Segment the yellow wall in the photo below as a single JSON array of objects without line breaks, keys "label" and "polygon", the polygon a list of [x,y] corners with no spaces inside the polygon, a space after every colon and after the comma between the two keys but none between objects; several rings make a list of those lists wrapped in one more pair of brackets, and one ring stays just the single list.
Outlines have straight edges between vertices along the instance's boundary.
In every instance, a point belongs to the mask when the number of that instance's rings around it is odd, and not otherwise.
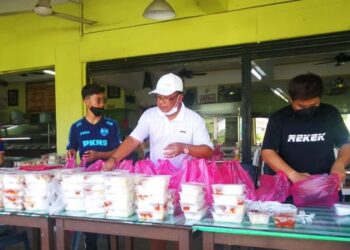
[{"label": "yellow wall", "polygon": [[258,42],[321,34],[343,31],[348,31],[350,26],[350,19],[348,13],[350,6],[350,0],[306,0],[272,6],[249,8],[253,5],[275,3],[284,1],[268,0],[241,1],[231,0],[168,0],[178,14],[178,19],[162,22],[154,22],[142,18],[142,12],[151,0],[140,0],[136,1],[124,0],[115,1],[103,0],[85,0],[83,8],[73,3],[69,3],[53,7],[57,11],[77,15],[84,13],[84,17],[98,21],[96,25],[82,28],[79,24],[54,17],[39,17],[32,13],[28,14],[0,17],[0,72],[4,73],[19,70],[25,70],[40,67],[56,66],[56,84],[57,136],[59,153],[64,151],[70,124],[83,115],[84,111],[80,95],[80,91],[85,82],[85,68],[86,62],[162,53]]},{"label": "yellow wall", "polygon": [[[1,95],[1,99],[0,118],[1,123],[10,123],[10,115],[12,111],[19,111],[23,113],[27,112],[26,111],[26,88],[25,83],[11,83],[6,87],[0,86]],[[7,91],[9,90],[18,90],[18,105],[14,106],[7,106]]]}]

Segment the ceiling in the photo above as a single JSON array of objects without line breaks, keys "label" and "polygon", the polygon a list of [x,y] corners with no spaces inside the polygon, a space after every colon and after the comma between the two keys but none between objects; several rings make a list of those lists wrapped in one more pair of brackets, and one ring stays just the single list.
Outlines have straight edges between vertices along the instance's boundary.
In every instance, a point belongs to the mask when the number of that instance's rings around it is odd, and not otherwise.
[{"label": "ceiling", "polygon": [[[37,4],[38,0],[0,0],[0,13],[4,13],[20,11],[31,11],[34,7]],[[51,5],[54,5],[69,2],[69,0],[51,0]]]}]

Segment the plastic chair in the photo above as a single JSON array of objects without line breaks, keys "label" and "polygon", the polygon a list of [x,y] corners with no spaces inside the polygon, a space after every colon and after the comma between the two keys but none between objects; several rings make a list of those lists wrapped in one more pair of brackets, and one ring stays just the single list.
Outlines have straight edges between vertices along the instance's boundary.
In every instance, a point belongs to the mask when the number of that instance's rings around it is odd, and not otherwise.
[{"label": "plastic chair", "polygon": [[9,230],[8,232],[0,237],[0,250],[4,250],[8,247],[11,246],[21,243],[25,244],[24,245],[24,249],[26,250],[30,250],[29,240],[28,239],[27,234],[25,231],[17,232],[13,230]]}]

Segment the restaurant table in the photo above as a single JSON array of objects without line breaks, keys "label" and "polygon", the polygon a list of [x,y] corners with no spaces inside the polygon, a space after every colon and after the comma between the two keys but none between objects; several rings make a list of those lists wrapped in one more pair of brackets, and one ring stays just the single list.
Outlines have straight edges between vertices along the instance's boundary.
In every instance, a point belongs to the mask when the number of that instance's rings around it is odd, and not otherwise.
[{"label": "restaurant table", "polygon": [[[54,248],[53,239],[53,235],[54,219],[50,218],[48,214],[44,212],[35,212],[23,211],[7,209],[0,209],[0,223],[9,225],[14,226],[33,228],[40,230],[40,245],[42,250],[50,250]],[[39,249],[39,246],[37,246],[35,241],[32,243],[34,244],[33,249]]]},{"label": "restaurant table", "polygon": [[[187,250],[192,249],[192,224],[186,221],[181,213],[175,216],[169,215],[163,220],[143,221],[138,219],[137,215],[134,215],[128,218],[107,217],[103,214],[86,214],[83,212],[63,212],[53,216],[56,222],[56,249],[69,249],[69,245],[67,243],[68,231],[78,231],[110,235],[132,237],[171,241],[178,242],[179,246],[179,250]],[[116,245],[111,245],[112,249],[116,249]]]},{"label": "restaurant table", "polygon": [[293,249],[304,250],[317,249],[317,250],[330,249],[335,250],[350,249],[350,216],[336,216],[331,208],[299,208],[299,210],[304,210],[307,214],[314,213],[315,216],[310,224],[302,224],[299,220],[294,229],[280,228],[276,228],[272,218],[268,225],[253,225],[249,222],[249,218],[245,216],[243,222],[239,224],[220,222],[214,222],[212,218],[207,218],[197,223],[193,226],[193,230],[197,230],[203,232],[203,246],[204,250],[213,250],[215,244],[235,245],[251,247],[258,247],[272,249]]}]

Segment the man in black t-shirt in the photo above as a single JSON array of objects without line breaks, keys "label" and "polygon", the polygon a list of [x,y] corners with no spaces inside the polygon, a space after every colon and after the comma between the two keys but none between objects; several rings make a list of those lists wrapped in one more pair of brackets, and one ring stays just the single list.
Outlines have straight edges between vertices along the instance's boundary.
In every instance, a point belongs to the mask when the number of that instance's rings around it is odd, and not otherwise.
[{"label": "man in black t-shirt", "polygon": [[[333,173],[337,174],[342,182],[345,178],[345,168],[350,162],[350,144],[349,133],[340,114],[336,108],[327,104],[320,103],[320,98],[323,92],[323,83],[321,78],[317,75],[309,73],[297,76],[291,80],[288,87],[288,91],[291,99],[291,105],[283,108],[272,114],[269,120],[262,148],[262,159],[276,172],[282,170],[293,183],[304,179],[308,176],[314,174]],[[334,148],[339,148],[338,156],[335,160]]]}]

